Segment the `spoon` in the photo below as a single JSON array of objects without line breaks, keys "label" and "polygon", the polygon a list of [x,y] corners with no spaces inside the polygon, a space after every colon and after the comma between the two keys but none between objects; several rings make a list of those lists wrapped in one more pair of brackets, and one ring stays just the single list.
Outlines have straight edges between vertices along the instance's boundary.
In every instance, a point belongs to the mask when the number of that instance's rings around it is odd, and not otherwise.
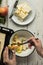
[{"label": "spoon", "polygon": [[[34,42],[31,40],[27,40],[21,43],[19,42],[16,43],[14,42],[10,45],[22,45],[27,44],[31,43],[29,44],[34,45]],[[38,38],[35,39],[38,40]]]}]

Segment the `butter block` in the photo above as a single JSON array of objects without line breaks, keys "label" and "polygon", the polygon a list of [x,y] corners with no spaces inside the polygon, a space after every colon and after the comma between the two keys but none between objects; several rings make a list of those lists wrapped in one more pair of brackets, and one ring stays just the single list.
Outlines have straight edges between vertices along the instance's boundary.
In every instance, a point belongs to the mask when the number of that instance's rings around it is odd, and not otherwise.
[{"label": "butter block", "polygon": [[29,13],[32,9],[31,8],[28,3],[24,2],[25,3],[21,3],[17,5],[17,8],[20,9],[21,7],[26,11]]},{"label": "butter block", "polygon": [[15,13],[15,15],[21,18],[22,19],[23,19],[29,14],[27,12],[19,11],[21,10],[16,10]]},{"label": "butter block", "polygon": [[17,5],[17,10],[16,8],[15,15],[18,17],[20,17],[18,18],[24,20],[29,14],[31,10],[32,12],[31,6],[30,8],[29,4],[25,3],[21,3]]}]

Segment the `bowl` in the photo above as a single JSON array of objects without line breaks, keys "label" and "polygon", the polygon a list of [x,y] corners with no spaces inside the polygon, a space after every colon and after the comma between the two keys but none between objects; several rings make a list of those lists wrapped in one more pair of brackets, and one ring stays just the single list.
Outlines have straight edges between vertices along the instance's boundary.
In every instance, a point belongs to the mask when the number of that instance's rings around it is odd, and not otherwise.
[{"label": "bowl", "polygon": [[[12,44],[12,41],[15,35],[17,34],[19,37],[19,38],[24,37],[27,39],[30,39],[28,38],[35,36],[29,31],[24,29],[20,29],[20,30],[15,31],[13,35],[12,35],[10,40],[10,44]],[[30,48],[26,49],[28,50],[22,51],[21,53],[17,53],[16,51],[16,55],[20,57],[25,57],[30,55],[34,52],[35,48],[33,45],[30,50]]]}]

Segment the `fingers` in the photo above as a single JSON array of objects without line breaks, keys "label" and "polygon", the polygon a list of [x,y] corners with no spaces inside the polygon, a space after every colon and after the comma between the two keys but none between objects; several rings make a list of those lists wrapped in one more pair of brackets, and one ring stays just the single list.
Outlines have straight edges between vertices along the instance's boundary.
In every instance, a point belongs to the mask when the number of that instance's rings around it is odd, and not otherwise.
[{"label": "fingers", "polygon": [[40,43],[41,43],[41,40],[38,39],[37,42]]},{"label": "fingers", "polygon": [[34,37],[32,37],[28,39],[33,42],[32,45],[37,46],[37,41],[39,40]]},{"label": "fingers", "polygon": [[9,57],[8,59],[8,48],[6,47],[4,52],[3,55],[3,62],[4,62],[8,61]]}]

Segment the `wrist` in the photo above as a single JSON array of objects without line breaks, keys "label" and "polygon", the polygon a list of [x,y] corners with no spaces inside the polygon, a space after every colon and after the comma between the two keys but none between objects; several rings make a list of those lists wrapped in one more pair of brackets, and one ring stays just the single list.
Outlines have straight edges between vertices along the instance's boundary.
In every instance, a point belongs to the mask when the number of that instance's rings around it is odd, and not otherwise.
[{"label": "wrist", "polygon": [[43,47],[41,50],[41,55],[43,58]]},{"label": "wrist", "polygon": [[37,46],[36,50],[39,55],[43,57],[43,49],[42,48],[38,48]]},{"label": "wrist", "polygon": [[7,65],[16,65],[16,63],[10,63]]},{"label": "wrist", "polygon": [[8,65],[14,65],[16,64],[11,63],[8,63]]},{"label": "wrist", "polygon": [[7,64],[10,65],[17,65],[15,64]]}]

